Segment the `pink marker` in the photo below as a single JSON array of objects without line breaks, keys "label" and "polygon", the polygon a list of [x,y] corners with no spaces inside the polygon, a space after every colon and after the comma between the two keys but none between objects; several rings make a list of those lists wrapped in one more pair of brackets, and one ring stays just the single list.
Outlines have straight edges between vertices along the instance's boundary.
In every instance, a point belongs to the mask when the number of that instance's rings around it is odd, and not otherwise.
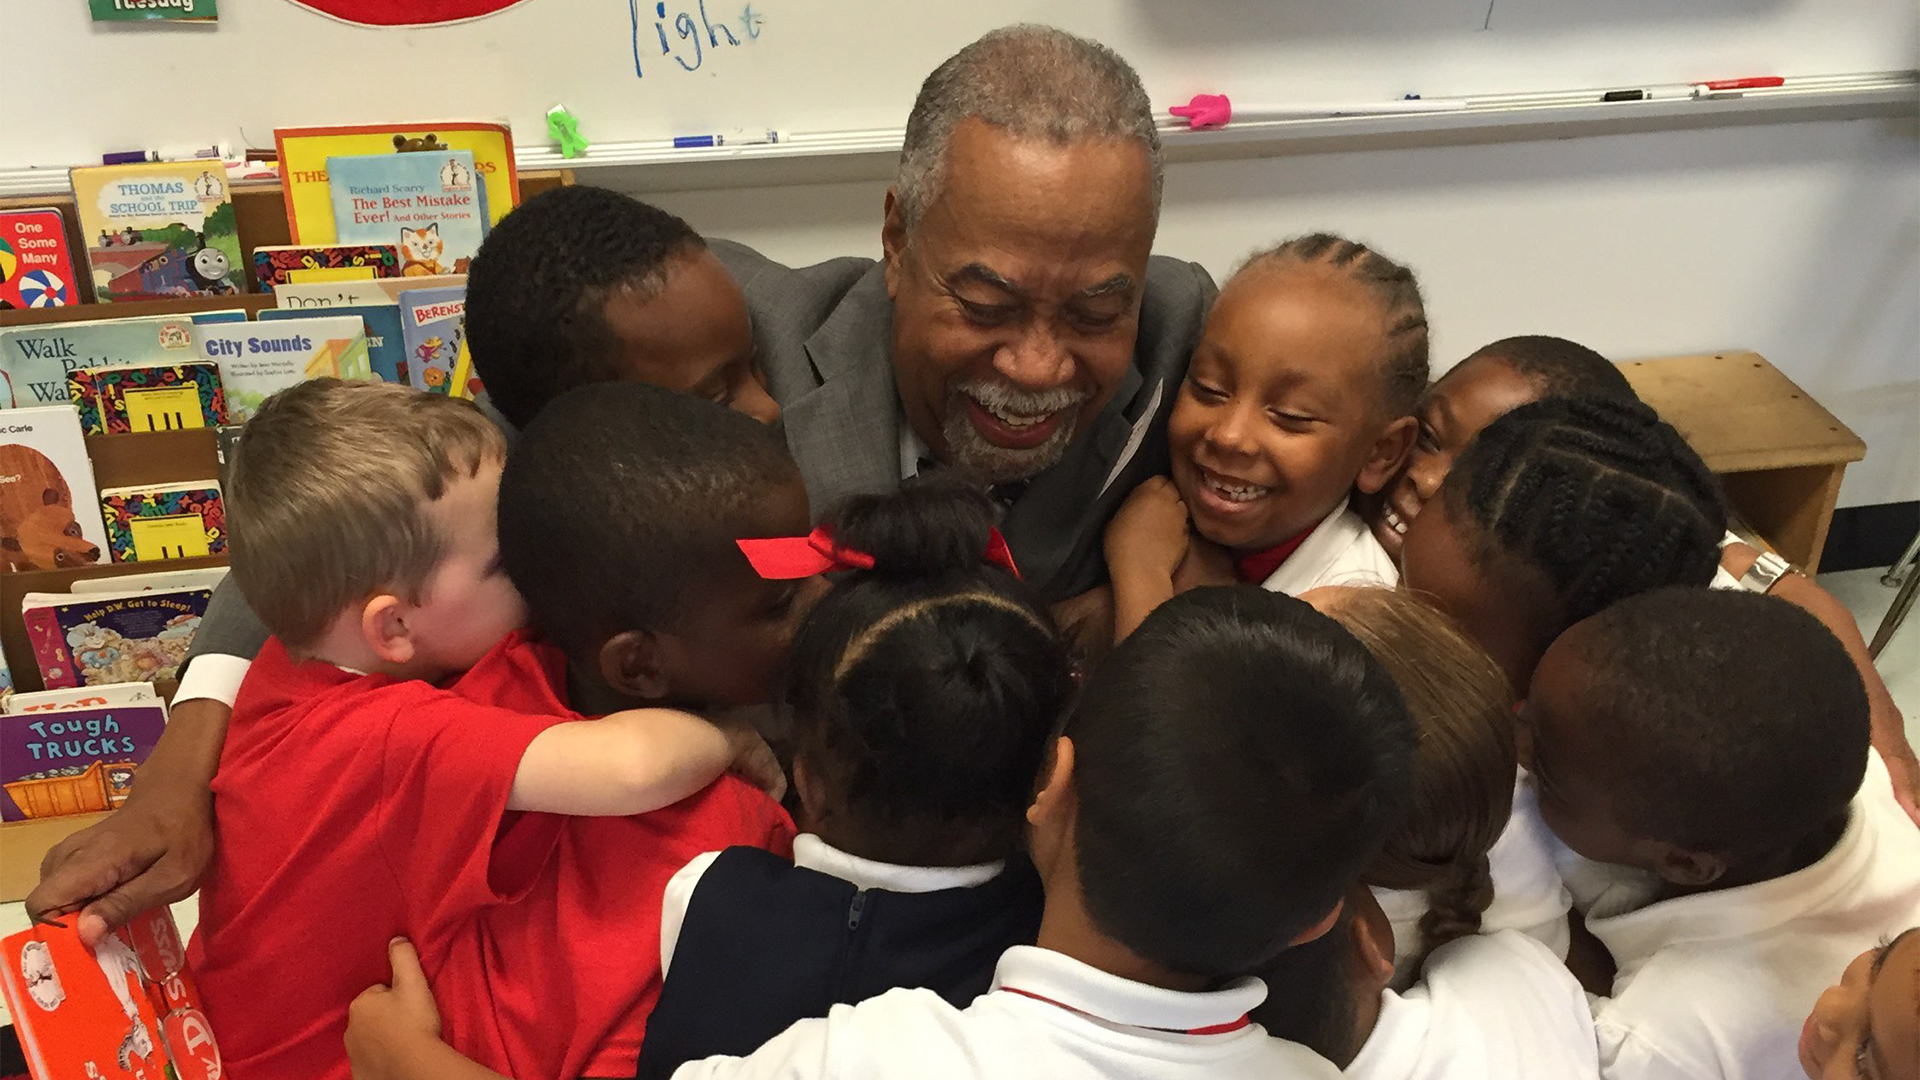
[{"label": "pink marker", "polygon": [[1326,102],[1279,105],[1234,105],[1225,94],[1201,94],[1193,97],[1187,104],[1173,106],[1168,113],[1186,121],[1189,130],[1202,130],[1222,127],[1235,120],[1246,122],[1280,120],[1333,116],[1355,116],[1454,111],[1469,108],[1465,99],[1408,98],[1381,102]]},{"label": "pink marker", "polygon": [[1781,87],[1785,82],[1784,77],[1776,76],[1767,77],[1750,77],[1734,79],[1705,81],[1693,85],[1711,91],[1724,91]]}]

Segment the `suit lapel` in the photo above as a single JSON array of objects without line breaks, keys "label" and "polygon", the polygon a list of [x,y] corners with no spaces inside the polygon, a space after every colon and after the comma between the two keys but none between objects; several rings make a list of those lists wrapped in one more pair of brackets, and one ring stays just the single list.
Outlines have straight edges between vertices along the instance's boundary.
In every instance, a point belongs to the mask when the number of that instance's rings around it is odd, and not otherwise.
[{"label": "suit lapel", "polygon": [[1131,439],[1132,425],[1124,411],[1137,395],[1144,380],[1136,367],[1129,366],[1116,393],[1085,433],[1070,445],[1061,460],[1034,478],[1008,510],[1002,528],[1025,578],[1046,594],[1050,582],[1083,545],[1088,530],[1103,528],[1108,515],[1092,511],[1108,478]]},{"label": "suit lapel", "polygon": [[784,404],[783,419],[789,447],[805,478],[812,513],[816,521],[849,495],[891,492],[899,487],[899,406],[890,356],[892,305],[885,289],[882,266],[876,265],[853,285],[828,318],[804,343],[816,385]]}]

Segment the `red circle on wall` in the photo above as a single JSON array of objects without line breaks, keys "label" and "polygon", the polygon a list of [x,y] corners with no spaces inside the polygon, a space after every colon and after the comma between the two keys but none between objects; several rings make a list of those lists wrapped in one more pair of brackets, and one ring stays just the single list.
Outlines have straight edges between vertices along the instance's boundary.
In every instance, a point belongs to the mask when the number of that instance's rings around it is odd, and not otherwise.
[{"label": "red circle on wall", "polygon": [[457,22],[486,16],[516,5],[526,0],[292,0],[297,4],[346,22],[372,26],[416,26]]}]

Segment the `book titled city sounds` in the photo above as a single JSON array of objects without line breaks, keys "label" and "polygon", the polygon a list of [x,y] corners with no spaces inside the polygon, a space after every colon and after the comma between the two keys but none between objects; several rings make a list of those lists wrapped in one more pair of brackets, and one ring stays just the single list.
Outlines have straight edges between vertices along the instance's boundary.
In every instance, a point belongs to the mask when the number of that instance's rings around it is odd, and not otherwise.
[{"label": "book titled city sounds", "polygon": [[239,424],[251,418],[268,396],[308,379],[325,376],[362,380],[372,379],[364,321],[357,316],[323,316],[305,319],[194,327],[194,338],[199,357],[217,363],[226,395],[227,422]]},{"label": "book titled city sounds", "polygon": [[238,293],[243,274],[237,227],[224,168],[216,162],[174,162],[74,168],[71,177],[95,295],[100,302]]}]

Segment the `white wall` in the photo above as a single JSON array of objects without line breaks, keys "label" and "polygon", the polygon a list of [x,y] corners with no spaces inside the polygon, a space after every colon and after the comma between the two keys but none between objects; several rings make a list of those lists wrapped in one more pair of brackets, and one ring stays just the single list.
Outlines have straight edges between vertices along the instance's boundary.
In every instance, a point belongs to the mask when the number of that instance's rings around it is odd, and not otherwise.
[{"label": "white wall", "polygon": [[[1157,251],[1200,261],[1220,277],[1252,247],[1293,233],[1326,228],[1366,240],[1417,269],[1426,292],[1438,370],[1487,341],[1517,333],[1553,333],[1585,342],[1617,360],[1744,347],[1763,353],[1868,442],[1868,458],[1848,471],[1841,506],[1920,499],[1920,117],[1901,117],[1578,138],[1556,141],[1347,152],[1248,160],[1179,163],[1170,167]],[[741,240],[796,265],[845,254],[876,255],[884,181],[641,195],[684,216],[705,233]],[[594,174],[588,182],[619,184],[614,174]]]}]

